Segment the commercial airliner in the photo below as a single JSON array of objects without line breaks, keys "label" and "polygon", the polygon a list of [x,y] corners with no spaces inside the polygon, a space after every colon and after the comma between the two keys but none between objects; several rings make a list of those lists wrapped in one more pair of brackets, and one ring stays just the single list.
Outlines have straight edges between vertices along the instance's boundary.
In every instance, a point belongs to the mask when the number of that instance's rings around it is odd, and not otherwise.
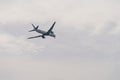
[{"label": "commercial airliner", "polygon": [[32,23],[33,29],[33,30],[28,31],[30,32],[37,31],[35,32],[42,34],[37,36],[27,38],[30,39],[31,39],[40,37],[45,38],[45,36],[50,36],[55,38],[56,36],[53,31],[52,31],[54,26],[56,22],[55,21],[48,31],[45,31],[38,29],[39,25],[35,27],[34,23],[33,25]]}]

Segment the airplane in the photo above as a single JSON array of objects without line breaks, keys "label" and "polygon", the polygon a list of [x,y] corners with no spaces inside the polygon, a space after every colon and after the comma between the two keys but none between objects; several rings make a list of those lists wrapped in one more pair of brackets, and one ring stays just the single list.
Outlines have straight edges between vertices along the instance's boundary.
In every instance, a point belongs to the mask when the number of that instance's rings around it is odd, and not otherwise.
[{"label": "airplane", "polygon": [[55,38],[56,36],[52,30],[54,26],[56,23],[57,22],[54,22],[48,31],[45,31],[38,29],[39,25],[35,27],[34,23],[33,25],[32,23],[33,29],[33,30],[28,31],[30,32],[37,31],[35,32],[39,33],[43,35],[33,36],[35,37],[30,37],[27,39],[31,39],[41,37],[42,37],[44,40],[45,36],[50,36]]}]

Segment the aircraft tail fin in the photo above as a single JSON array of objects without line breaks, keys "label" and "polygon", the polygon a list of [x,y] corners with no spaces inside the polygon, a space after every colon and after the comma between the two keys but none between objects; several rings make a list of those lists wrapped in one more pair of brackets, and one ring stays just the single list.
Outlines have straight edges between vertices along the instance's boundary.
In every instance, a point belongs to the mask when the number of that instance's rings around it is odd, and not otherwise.
[{"label": "aircraft tail fin", "polygon": [[39,26],[39,24],[36,28],[34,24],[32,24],[33,28],[37,30]]},{"label": "aircraft tail fin", "polygon": [[38,25],[36,28],[34,24],[32,24],[33,28],[34,29],[29,31],[29,32],[36,31],[38,29],[39,25]]}]

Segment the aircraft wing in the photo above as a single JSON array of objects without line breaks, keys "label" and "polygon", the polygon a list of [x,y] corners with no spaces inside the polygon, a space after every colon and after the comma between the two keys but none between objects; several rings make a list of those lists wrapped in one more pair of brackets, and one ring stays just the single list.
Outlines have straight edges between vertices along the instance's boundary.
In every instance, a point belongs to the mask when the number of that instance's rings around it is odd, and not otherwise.
[{"label": "aircraft wing", "polygon": [[28,39],[36,38],[41,37],[43,36],[41,35],[37,35],[39,36],[29,37]]},{"label": "aircraft wing", "polygon": [[50,29],[49,28],[48,32],[49,34],[52,30],[56,22],[54,22]]}]

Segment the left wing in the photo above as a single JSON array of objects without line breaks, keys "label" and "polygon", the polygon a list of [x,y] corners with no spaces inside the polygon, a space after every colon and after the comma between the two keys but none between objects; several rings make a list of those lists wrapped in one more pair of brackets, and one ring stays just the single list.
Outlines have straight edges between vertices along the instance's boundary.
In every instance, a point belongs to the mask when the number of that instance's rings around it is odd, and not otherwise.
[{"label": "left wing", "polygon": [[41,35],[37,35],[39,36],[29,37],[28,39],[36,38],[41,37],[43,36]]},{"label": "left wing", "polygon": [[47,33],[50,33],[52,30],[56,22],[54,22],[50,29],[49,29]]}]

